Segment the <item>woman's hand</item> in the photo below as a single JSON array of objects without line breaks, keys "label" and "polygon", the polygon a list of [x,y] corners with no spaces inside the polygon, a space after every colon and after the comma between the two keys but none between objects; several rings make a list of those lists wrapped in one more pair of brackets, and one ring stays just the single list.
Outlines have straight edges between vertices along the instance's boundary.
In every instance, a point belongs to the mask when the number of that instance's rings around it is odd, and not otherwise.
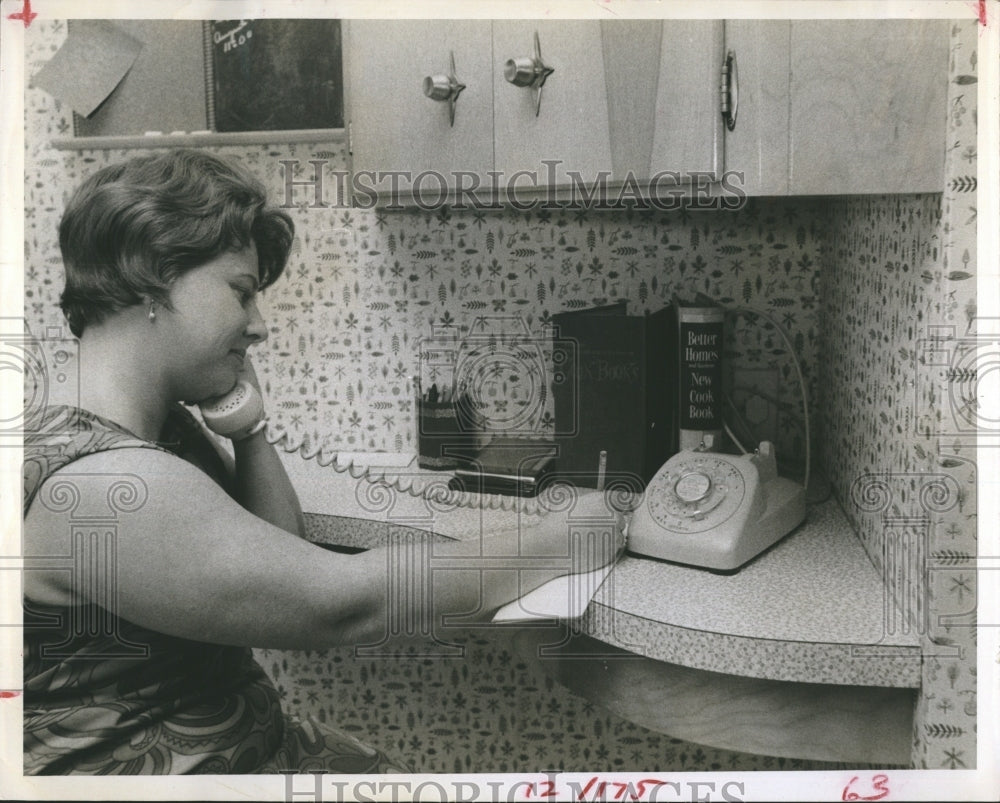
[{"label": "woman's hand", "polygon": [[[266,440],[265,431],[262,427],[255,434],[234,441],[236,497],[244,507],[258,516],[296,535],[303,536],[305,532],[304,519],[296,493],[273,446]],[[261,386],[250,356],[246,354],[238,379],[248,383],[260,394]]]},{"label": "woman's hand", "polygon": [[542,499],[543,508],[548,504],[550,511],[524,540],[523,546],[527,555],[563,556],[567,558],[566,570],[574,573],[594,570],[617,560],[625,545],[625,516],[611,506],[604,492],[583,490],[568,486],[560,486],[551,490]]}]

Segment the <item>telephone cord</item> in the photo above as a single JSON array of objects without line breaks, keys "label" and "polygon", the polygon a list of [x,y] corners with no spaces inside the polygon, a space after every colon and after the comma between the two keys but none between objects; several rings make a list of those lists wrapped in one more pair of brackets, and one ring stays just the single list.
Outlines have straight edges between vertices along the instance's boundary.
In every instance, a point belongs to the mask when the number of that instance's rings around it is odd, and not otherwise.
[{"label": "telephone cord", "polygon": [[[809,414],[808,397],[807,389],[800,363],[791,340],[781,325],[772,317],[763,311],[748,307],[727,308],[726,312],[738,315],[752,315],[763,319],[773,326],[786,345],[801,389],[805,446],[805,464],[803,486],[808,489],[811,469],[811,444]],[[726,427],[728,433],[730,428]]]},{"label": "telephone cord", "polygon": [[448,475],[433,473],[394,474],[393,471],[405,471],[408,467],[392,467],[356,466],[352,461],[342,465],[338,461],[338,452],[324,458],[322,446],[311,447],[305,442],[297,446],[290,445],[287,433],[282,432],[272,435],[269,428],[264,432],[267,442],[289,454],[298,453],[303,460],[314,460],[323,468],[331,468],[338,474],[348,473],[353,479],[366,481],[372,484],[383,483],[399,492],[418,498],[422,497],[439,505],[477,509],[501,510],[529,515],[541,515],[545,512],[543,504],[537,497],[522,497],[497,494],[482,494],[451,489],[446,486]]}]

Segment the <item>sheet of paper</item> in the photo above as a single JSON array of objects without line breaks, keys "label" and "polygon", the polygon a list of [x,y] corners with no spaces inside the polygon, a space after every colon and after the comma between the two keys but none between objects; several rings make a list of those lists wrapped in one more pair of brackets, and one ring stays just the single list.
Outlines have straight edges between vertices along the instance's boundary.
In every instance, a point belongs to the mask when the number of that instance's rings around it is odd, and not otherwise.
[{"label": "sheet of paper", "polygon": [[143,47],[142,43],[108,20],[72,20],[66,41],[53,57],[32,79],[33,85],[45,90],[78,113],[86,117],[94,113],[126,76]]},{"label": "sheet of paper", "polygon": [[594,595],[603,583],[614,566],[609,565],[587,573],[565,575],[554,579],[501,608],[495,615],[493,621],[501,622],[527,621],[537,619],[573,619],[582,616]]}]

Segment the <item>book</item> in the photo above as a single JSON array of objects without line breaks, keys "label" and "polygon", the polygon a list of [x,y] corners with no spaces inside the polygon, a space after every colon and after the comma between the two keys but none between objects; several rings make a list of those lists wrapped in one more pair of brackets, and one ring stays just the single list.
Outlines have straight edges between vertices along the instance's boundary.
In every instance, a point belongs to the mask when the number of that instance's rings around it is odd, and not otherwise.
[{"label": "book", "polygon": [[695,301],[688,303],[675,296],[672,305],[671,365],[667,369],[677,379],[674,400],[675,421],[672,454],[680,450],[697,448],[710,435],[718,449],[723,429],[722,406],[722,364],[724,344],[724,309],[700,294]]},{"label": "book", "polygon": [[[649,315],[628,316],[625,301],[616,304],[554,314],[553,360],[557,373],[564,375],[563,381],[553,381],[554,410],[557,446],[556,477],[581,487],[597,487],[602,477],[608,482],[623,482],[639,492],[671,453],[672,408],[669,402],[669,337],[672,312],[669,307]],[[607,453],[601,473],[601,452]]]}]

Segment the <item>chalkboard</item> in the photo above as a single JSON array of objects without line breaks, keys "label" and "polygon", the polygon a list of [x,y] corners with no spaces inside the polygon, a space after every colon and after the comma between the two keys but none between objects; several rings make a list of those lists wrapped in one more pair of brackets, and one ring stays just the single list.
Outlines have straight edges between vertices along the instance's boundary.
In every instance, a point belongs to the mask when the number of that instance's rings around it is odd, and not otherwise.
[{"label": "chalkboard", "polygon": [[220,132],[343,128],[343,88],[340,20],[332,19],[247,19],[211,21],[210,30],[214,94],[209,103],[209,125],[214,130]]}]

